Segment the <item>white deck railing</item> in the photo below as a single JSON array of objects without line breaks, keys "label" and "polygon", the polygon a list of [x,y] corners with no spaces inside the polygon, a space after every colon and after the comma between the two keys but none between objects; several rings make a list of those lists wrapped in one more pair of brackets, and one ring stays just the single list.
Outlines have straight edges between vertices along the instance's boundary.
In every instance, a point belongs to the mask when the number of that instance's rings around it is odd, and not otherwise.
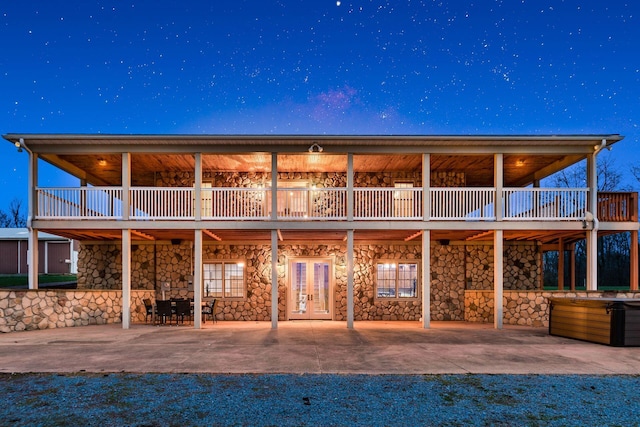
[{"label": "white deck railing", "polygon": [[[475,220],[492,221],[496,219],[495,206],[496,189],[492,188],[431,188],[429,193],[431,210],[427,219],[423,214],[423,188],[370,188],[356,187],[353,193],[353,211],[355,220],[419,220],[466,221]],[[77,188],[37,188],[37,219],[123,219],[122,187],[81,187]],[[503,207],[502,216],[504,221],[545,220],[583,220],[587,206],[587,189],[504,188],[502,194]],[[201,219],[206,220],[271,220],[271,190],[260,188],[202,188],[201,193]],[[277,220],[347,220],[347,188],[278,188]],[[130,209],[129,218],[133,220],[193,220],[195,216],[195,192],[193,188],[155,187],[133,187],[129,191]]]},{"label": "white deck railing", "polygon": [[417,220],[422,219],[422,188],[360,188],[354,188],[354,219],[359,220]]},{"label": "white deck railing", "polygon": [[583,220],[587,209],[587,201],[588,189],[581,189],[577,188],[569,189],[525,188],[504,188],[503,193],[503,214],[504,220],[518,221],[547,220]]},{"label": "white deck railing", "polygon": [[38,218],[55,219],[117,219],[122,218],[122,189],[118,187],[82,187],[78,188],[40,188],[36,189],[37,194]]},{"label": "white deck railing", "polygon": [[130,189],[131,212],[130,219],[155,220],[183,220],[194,219],[194,192],[193,188],[176,187],[135,187]]},{"label": "white deck railing", "polygon": [[495,188],[431,188],[431,214],[430,219],[435,220],[495,220]]}]

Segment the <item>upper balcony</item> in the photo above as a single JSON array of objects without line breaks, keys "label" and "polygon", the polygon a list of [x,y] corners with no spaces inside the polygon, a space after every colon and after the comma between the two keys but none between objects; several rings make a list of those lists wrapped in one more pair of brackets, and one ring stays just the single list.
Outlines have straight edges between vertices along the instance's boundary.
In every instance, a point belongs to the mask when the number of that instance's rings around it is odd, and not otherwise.
[{"label": "upper balcony", "polygon": [[[272,190],[268,188],[200,188],[200,215],[196,215],[195,188],[135,187],[129,189],[129,213],[125,216],[123,210],[123,187],[81,187],[77,188],[37,188],[37,220],[121,220],[126,218],[139,221],[200,220],[223,221],[348,221],[351,213],[354,221],[582,221],[587,211],[588,189],[530,188],[503,188],[500,194],[494,187],[429,188],[426,192],[421,188],[383,188],[355,187],[351,196],[346,188],[278,188],[276,198],[277,211],[272,215]],[[619,222],[638,221],[637,208],[637,193],[599,192],[597,218],[601,221]],[[496,198],[500,196],[501,215],[495,215]]]}]

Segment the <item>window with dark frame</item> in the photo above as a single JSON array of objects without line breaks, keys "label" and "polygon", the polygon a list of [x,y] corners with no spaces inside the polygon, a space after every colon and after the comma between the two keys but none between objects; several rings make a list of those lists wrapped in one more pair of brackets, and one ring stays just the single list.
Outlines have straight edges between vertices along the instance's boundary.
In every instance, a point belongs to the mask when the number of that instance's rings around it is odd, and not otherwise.
[{"label": "window with dark frame", "polygon": [[418,263],[413,263],[390,261],[381,261],[376,264],[376,298],[402,299],[407,298],[418,298]]},{"label": "window with dark frame", "polygon": [[206,262],[203,266],[203,297],[207,298],[236,299],[245,297],[245,290],[244,263],[239,261],[226,261],[224,262]]}]

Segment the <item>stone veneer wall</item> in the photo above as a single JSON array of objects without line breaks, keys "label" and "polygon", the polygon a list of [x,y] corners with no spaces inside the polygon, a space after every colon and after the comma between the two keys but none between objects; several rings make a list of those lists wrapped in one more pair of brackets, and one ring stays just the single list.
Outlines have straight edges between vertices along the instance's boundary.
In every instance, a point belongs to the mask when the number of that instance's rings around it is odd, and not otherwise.
[{"label": "stone veneer wall", "polygon": [[[96,290],[0,290],[0,332],[8,332],[104,324],[111,323],[121,323],[122,303],[122,291]],[[148,291],[131,291],[131,322],[144,322],[146,313],[143,299],[148,298],[153,301],[155,297],[154,292]]]},{"label": "stone veneer wall", "polygon": [[[527,292],[519,291],[504,291],[503,298],[503,323],[513,325],[519,325],[545,327],[549,327],[549,297],[602,297],[627,298],[640,298],[640,292],[612,292],[590,291],[531,291]],[[493,291],[466,291],[465,296],[465,320],[470,322],[489,323],[494,322],[494,304]]]},{"label": "stone veneer wall", "polygon": [[[503,254],[504,266],[504,290],[531,290],[540,289],[542,282],[542,255],[536,243],[522,242],[505,242]],[[494,254],[492,245],[468,245],[467,249],[466,266],[466,275],[467,289],[476,290],[488,290],[493,289],[494,273]]]}]

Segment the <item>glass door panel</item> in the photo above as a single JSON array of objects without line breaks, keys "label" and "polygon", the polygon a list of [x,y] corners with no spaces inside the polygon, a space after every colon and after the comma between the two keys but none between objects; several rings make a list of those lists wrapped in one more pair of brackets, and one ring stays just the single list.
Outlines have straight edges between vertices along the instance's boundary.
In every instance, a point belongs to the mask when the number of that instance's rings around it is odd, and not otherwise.
[{"label": "glass door panel", "polygon": [[331,307],[332,305],[331,288],[331,265],[329,260],[294,260],[290,262],[290,305],[289,319],[332,319]]}]

